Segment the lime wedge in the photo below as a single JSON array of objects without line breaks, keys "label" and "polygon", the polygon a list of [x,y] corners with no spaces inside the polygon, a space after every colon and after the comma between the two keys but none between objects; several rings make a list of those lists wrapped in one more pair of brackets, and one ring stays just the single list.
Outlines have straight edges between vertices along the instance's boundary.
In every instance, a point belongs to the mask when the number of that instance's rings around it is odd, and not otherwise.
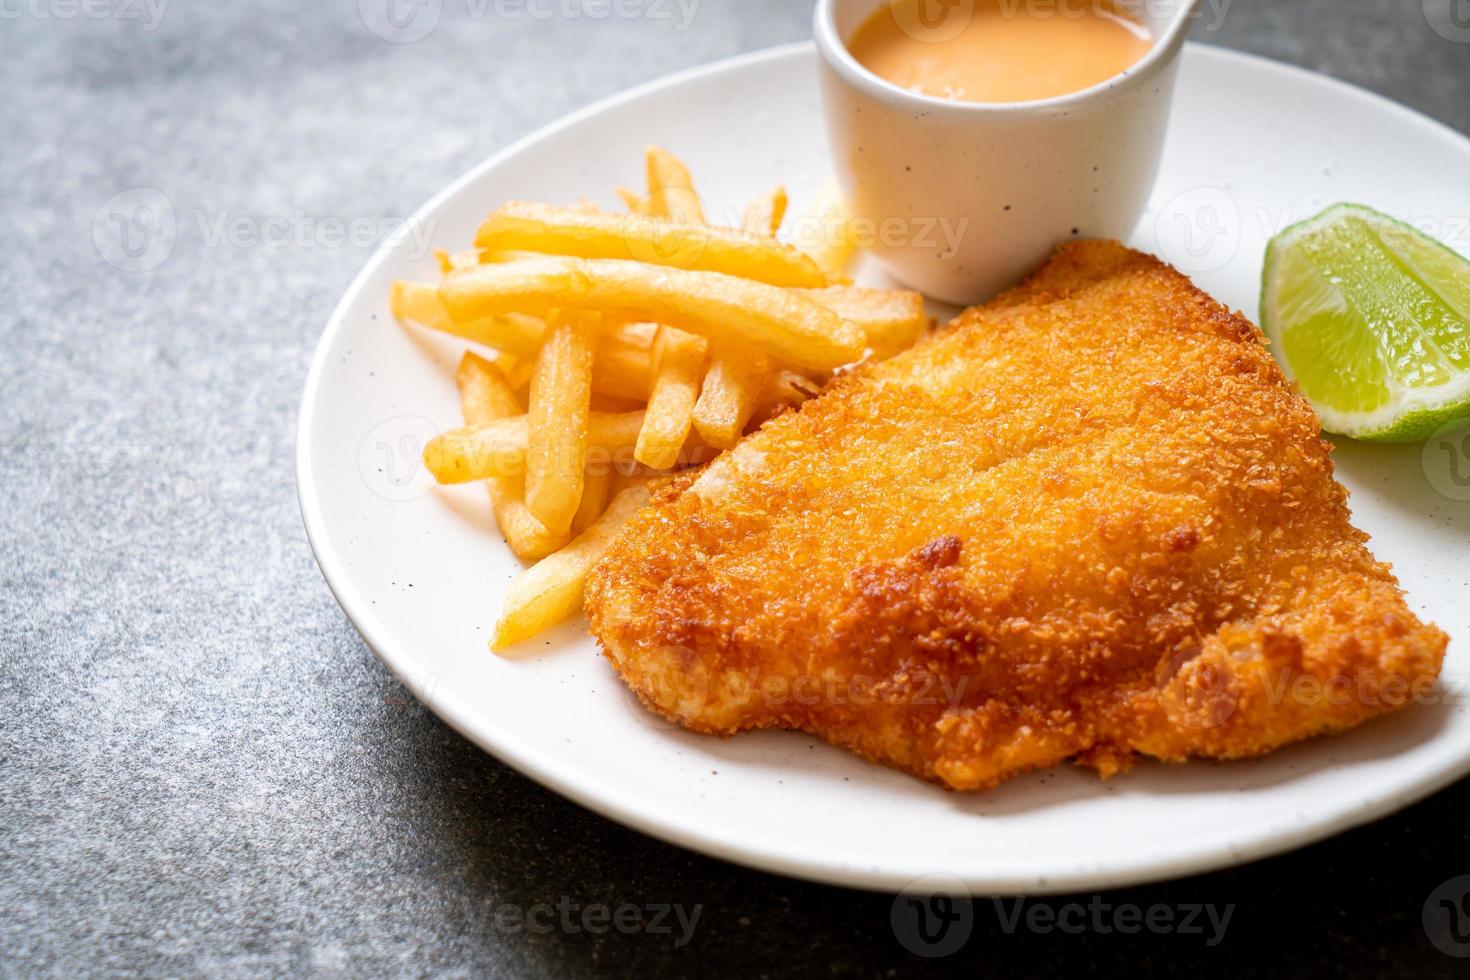
[{"label": "lime wedge", "polygon": [[1263,279],[1262,326],[1279,358],[1317,410],[1326,431],[1365,440],[1403,443],[1423,439],[1450,421],[1470,415],[1470,261],[1411,226],[1362,205],[1340,204],[1279,234],[1268,246]]}]

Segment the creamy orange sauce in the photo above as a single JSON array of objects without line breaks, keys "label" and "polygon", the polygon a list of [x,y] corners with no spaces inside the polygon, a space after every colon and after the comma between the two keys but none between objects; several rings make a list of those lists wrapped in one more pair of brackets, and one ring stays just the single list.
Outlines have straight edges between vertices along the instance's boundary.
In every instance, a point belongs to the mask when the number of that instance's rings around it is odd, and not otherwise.
[{"label": "creamy orange sauce", "polygon": [[848,43],[850,51],[863,66],[892,83],[924,95],[973,102],[1004,103],[1050,98],[1086,89],[1119,74],[1141,61],[1154,39],[1143,25],[1102,0],[974,0],[973,6],[960,0],[891,0],[858,29]]}]

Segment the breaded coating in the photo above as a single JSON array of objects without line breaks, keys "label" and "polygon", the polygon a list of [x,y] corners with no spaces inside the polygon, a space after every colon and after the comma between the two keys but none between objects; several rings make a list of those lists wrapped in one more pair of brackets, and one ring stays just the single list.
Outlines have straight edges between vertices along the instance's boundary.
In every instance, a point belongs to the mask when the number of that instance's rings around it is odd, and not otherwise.
[{"label": "breaded coating", "polygon": [[846,377],[800,410],[777,418],[699,475],[668,488],[630,524],[588,583],[591,628],[623,678],[650,708],[698,732],[725,735],[761,728],[801,729],[865,756],[960,790],[984,789],[1025,771],[1075,758],[1111,775],[1140,753],[1167,760],[1253,757],[1293,741],[1346,728],[1432,693],[1448,639],[1412,615],[1388,567],[1372,558],[1348,511],[1314,412],[1285,379],[1256,329],[1158,260],[1109,241],[1066,246],[1024,286],[962,316],[906,354]]}]

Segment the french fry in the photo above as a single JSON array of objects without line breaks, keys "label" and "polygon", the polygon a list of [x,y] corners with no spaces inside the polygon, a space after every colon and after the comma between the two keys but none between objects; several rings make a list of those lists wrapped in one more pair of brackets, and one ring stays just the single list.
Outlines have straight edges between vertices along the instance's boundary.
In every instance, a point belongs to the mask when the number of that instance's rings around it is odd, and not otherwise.
[{"label": "french fry", "polygon": [[444,275],[448,275],[460,269],[473,267],[482,261],[482,253],[477,250],[470,250],[454,253],[450,253],[443,249],[434,249],[434,254]]},{"label": "french fry", "polygon": [[658,325],[646,322],[614,322],[605,325],[604,334],[617,338],[630,346],[646,351],[650,351],[658,333]]},{"label": "french fry", "polygon": [[390,309],[400,322],[410,322],[490,347],[528,361],[534,360],[543,342],[546,328],[542,320],[513,312],[461,322],[453,320],[439,299],[439,285],[397,281],[392,284],[390,295]]},{"label": "french fry", "polygon": [[783,287],[817,288],[831,283],[814,260],[793,247],[770,238],[733,229],[681,224],[655,217],[590,213],[527,202],[512,202],[492,214],[481,227],[475,241],[480,249],[532,252],[591,259],[621,259],[695,271],[716,272]]},{"label": "french fry", "polygon": [[514,312],[487,318],[461,326],[452,324],[446,332],[511,355],[526,362],[534,362],[546,337],[546,326],[544,320]]},{"label": "french fry", "polygon": [[717,273],[667,269],[636,262],[559,257],[502,265],[484,265],[456,276],[440,286],[439,297],[457,324],[511,312],[543,316],[557,308],[587,310],[661,323],[704,336],[713,342],[751,347],[798,367],[824,372],[861,359],[868,341],[860,328],[796,292]]},{"label": "french fry", "polygon": [[594,358],[593,390],[600,394],[640,402],[647,401],[652,381],[651,355],[647,347],[641,347],[626,337],[606,330],[599,339]]},{"label": "french fry", "polygon": [[789,204],[786,188],[778,186],[765,196],[754,201],[747,207],[742,220],[742,229],[750,234],[765,235],[773,238],[777,235],[782,224]]},{"label": "french fry", "polygon": [[570,534],[555,534],[546,529],[524,503],[524,479],[520,477],[509,477],[491,481],[487,484],[493,510],[496,516],[497,524],[514,554],[523,561],[538,561],[564,547],[570,541]]},{"label": "french fry", "polygon": [[512,202],[483,222],[471,251],[434,253],[444,277],[442,284],[394,282],[390,300],[395,317],[494,348],[494,361],[467,352],[457,376],[466,426],[433,439],[423,454],[427,469],[443,485],[485,480],[498,525],[518,557],[541,560],[512,583],[491,646],[503,651],[578,611],[588,574],[626,522],[668,478],[653,473],[709,460],[736,444],[750,424],[814,396],[834,371],[871,355],[884,358],[912,344],[928,324],[918,294],[843,286],[856,248],[854,229],[838,197],[830,193],[814,214],[815,234],[799,248],[776,240],[790,204],[784,188],[776,188],[747,206],[739,229],[710,227],[687,166],[660,147],[646,152],[648,197],[618,188],[628,215],[612,214],[583,199],[568,207]]},{"label": "french fry", "polygon": [[535,364],[534,360],[523,360],[501,353],[507,363],[501,365],[502,370],[511,386],[514,392],[529,391],[529,384],[534,371]]},{"label": "french fry", "polygon": [[[478,250],[479,264],[501,264],[525,260],[539,257],[542,253],[529,251],[506,249],[499,250]],[[453,270],[446,274],[446,278],[450,278],[473,266],[458,266]]]},{"label": "french fry", "polygon": [[630,214],[648,215],[648,208],[646,200],[642,198],[635,192],[625,187],[619,187],[616,192]]},{"label": "french fry", "polygon": [[757,404],[754,417],[763,421],[772,417],[785,408],[797,407],[819,394],[822,384],[794,371],[783,370],[768,378]]},{"label": "french fry", "polygon": [[587,465],[582,498],[573,521],[573,533],[579,534],[587,530],[605,511],[609,501],[614,472],[610,464],[600,461],[595,465],[591,462]]},{"label": "french fry", "polygon": [[[693,412],[704,384],[696,373],[702,368],[708,344],[696,351],[691,335],[668,327],[660,327],[654,347],[654,374],[648,401],[648,416],[634,457],[653,469],[667,469],[674,466],[693,426]],[[654,146],[646,150],[647,178],[652,214],[683,224],[706,225],[707,219],[687,167],[664,149]]]},{"label": "french fry", "polygon": [[[486,425],[469,426],[444,433],[429,442],[424,451],[424,463],[439,484],[460,484],[495,478],[523,476],[528,469],[529,416],[524,416],[505,418]],[[645,412],[613,414],[589,413],[586,436],[589,456],[595,449],[607,454],[631,453],[643,425]]]},{"label": "french fry", "polygon": [[[523,560],[539,560],[565,546],[570,539],[568,535],[553,535],[526,507],[523,494],[523,479],[517,476],[491,478],[486,485],[498,526],[515,554]],[[461,362],[457,376],[465,422],[471,426],[485,426],[502,419],[520,416],[524,410],[506,377],[496,365],[468,351]]]},{"label": "french fry", "polygon": [[467,426],[485,426],[506,418],[514,418],[524,414],[524,408],[500,369],[493,363],[472,352],[466,352],[461,361],[456,378],[461,397],[462,411]]},{"label": "french fry", "polygon": [[856,232],[841,195],[832,187],[825,194],[814,210],[801,223],[803,230],[803,249],[823,271],[831,282],[840,283],[848,281],[848,275],[858,250]]},{"label": "french fry", "polygon": [[702,225],[707,224],[702,203],[694,189],[691,175],[682,161],[660,147],[651,146],[646,149],[646,168],[649,193],[649,212],[654,216],[664,218],[679,224]]},{"label": "french fry", "polygon": [[438,297],[438,285],[395,280],[390,287],[390,311],[400,323],[412,322],[432,329],[449,332],[455,329],[451,317]]},{"label": "french fry", "polygon": [[834,286],[818,290],[800,291],[805,296],[861,328],[876,359],[885,359],[913,345],[927,328],[928,320],[921,294],[909,291],[872,289],[850,286]]},{"label": "french fry", "polygon": [[693,423],[700,436],[710,445],[722,449],[731,448],[739,441],[748,422],[754,413],[770,369],[769,360],[761,354],[742,350],[737,347],[726,347],[718,350],[705,379],[693,416]]},{"label": "french fry", "polygon": [[527,506],[553,534],[569,531],[582,495],[586,452],[588,444],[593,358],[599,319],[595,314],[557,314],[550,324],[548,338],[537,359],[532,377],[529,403],[525,481]]},{"label": "french fry", "polygon": [[619,493],[602,517],[565,548],[528,569],[513,581],[507,593],[491,645],[492,650],[501,651],[527,639],[575,615],[581,607],[587,575],[608,550],[623,525],[648,502],[649,488],[641,483]]},{"label": "french fry", "polygon": [[[739,347],[721,345],[715,352],[714,358],[700,387],[699,396],[691,416],[692,423],[706,443],[718,448],[728,448],[737,442],[754,407],[769,366],[768,360],[758,353],[742,351]],[[773,237],[783,217],[787,204],[784,188],[779,188],[747,211],[742,229],[749,234]],[[649,149],[650,185],[655,183],[654,162],[656,151]],[[645,461],[666,459],[666,456],[651,451]],[[693,191],[686,170],[682,177]],[[660,463],[657,468],[665,468],[670,464]],[[665,438],[672,438],[672,428]]]},{"label": "french fry", "polygon": [[528,427],[525,415],[478,425],[473,425],[443,433],[431,440],[424,450],[424,464],[440,485],[454,485],[491,479],[524,478]]},{"label": "french fry", "polygon": [[598,391],[594,382],[594,387],[591,408],[593,413],[610,414],[622,414],[642,411],[645,406],[646,398],[630,399],[607,395]]},{"label": "french fry", "polygon": [[516,389],[516,380],[523,377],[528,384],[529,378],[529,372],[534,366],[532,362],[528,362],[504,352],[496,351],[492,358],[484,359],[493,364],[514,393]]},{"label": "french fry", "polygon": [[646,483],[650,475],[646,467],[632,460],[619,462],[612,467],[612,483],[610,489],[610,497],[615,498],[623,491],[633,486]]},{"label": "french fry", "polygon": [[702,339],[670,327],[661,327],[654,345],[654,379],[650,390],[645,421],[635,448],[635,459],[653,469],[668,469],[675,465],[691,430],[693,410],[699,396],[707,345]]}]

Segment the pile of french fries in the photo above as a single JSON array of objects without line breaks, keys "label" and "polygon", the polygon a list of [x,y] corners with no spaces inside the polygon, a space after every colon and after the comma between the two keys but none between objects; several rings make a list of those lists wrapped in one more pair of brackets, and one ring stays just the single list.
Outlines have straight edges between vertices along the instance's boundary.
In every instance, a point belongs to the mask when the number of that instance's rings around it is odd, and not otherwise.
[{"label": "pile of french fries", "polygon": [[486,219],[470,252],[440,255],[441,283],[394,282],[390,302],[396,319],[472,341],[486,352],[467,351],[457,373],[465,426],[437,437],[425,448],[424,462],[439,484],[486,483],[498,525],[517,557],[535,563],[512,584],[490,646],[502,651],[577,613],[587,576],[624,524],[649,498],[651,482],[732,448],[748,430],[817,393],[834,372],[869,358],[887,358],[913,344],[929,325],[918,293],[856,288],[845,278],[856,249],[839,208],[827,203],[813,217],[821,230],[816,246],[803,250],[778,240],[789,201],[780,187],[749,206],[738,229],[710,225],[685,164],[658,147],[647,151],[648,194],[619,190],[629,213],[616,215],[585,204],[568,207],[510,202]]}]

